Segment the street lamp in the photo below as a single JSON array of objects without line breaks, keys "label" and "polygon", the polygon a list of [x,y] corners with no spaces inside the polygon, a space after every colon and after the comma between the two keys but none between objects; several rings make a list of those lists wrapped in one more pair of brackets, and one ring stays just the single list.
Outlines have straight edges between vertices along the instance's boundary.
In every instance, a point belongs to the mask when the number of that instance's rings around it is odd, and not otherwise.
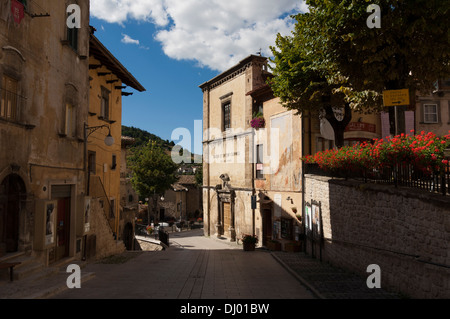
[{"label": "street lamp", "polygon": [[[94,126],[90,127],[85,123],[84,124],[84,131],[83,129],[84,137],[84,170],[86,173],[87,165],[87,140],[90,135],[97,130],[104,127],[108,128],[108,134],[105,139],[104,142],[107,146],[111,146],[115,143],[114,139],[111,134],[110,127],[109,125]],[[87,172],[88,176],[87,181],[87,194],[89,194],[89,176],[90,172]]]}]

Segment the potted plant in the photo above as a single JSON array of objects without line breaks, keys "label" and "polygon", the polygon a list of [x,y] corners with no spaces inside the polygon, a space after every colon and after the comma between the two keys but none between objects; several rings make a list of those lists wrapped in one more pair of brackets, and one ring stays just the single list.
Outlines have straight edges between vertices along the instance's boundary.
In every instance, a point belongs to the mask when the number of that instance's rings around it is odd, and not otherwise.
[{"label": "potted plant", "polygon": [[242,238],[243,247],[244,251],[254,251],[257,243],[258,243],[258,239],[256,235],[252,235],[244,234]]},{"label": "potted plant", "polygon": [[272,251],[280,251],[281,249],[281,243],[279,241],[275,240],[272,240],[272,239],[267,242],[267,248]]},{"label": "potted plant", "polygon": [[153,233],[154,229],[151,225],[148,225],[146,228],[146,230],[149,236],[150,235]]}]

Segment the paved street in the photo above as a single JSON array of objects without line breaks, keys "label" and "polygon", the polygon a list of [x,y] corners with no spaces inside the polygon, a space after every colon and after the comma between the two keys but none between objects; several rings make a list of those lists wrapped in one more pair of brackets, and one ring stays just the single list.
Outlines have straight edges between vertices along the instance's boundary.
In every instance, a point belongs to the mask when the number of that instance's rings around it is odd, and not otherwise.
[{"label": "paved street", "polygon": [[81,271],[95,273],[95,277],[84,283],[80,289],[67,290],[52,297],[57,299],[86,298],[116,299],[114,298],[186,299],[313,299],[314,295],[274,259],[270,253],[261,251],[245,252],[240,247],[215,239],[206,238],[202,236],[202,230],[170,234],[171,247],[164,251],[154,252],[132,253],[136,255],[125,263],[113,264],[90,264]]},{"label": "paved street", "polygon": [[81,269],[82,280],[81,289],[68,289],[66,283],[69,274],[63,268],[58,274],[35,281],[29,278],[20,281],[0,283],[0,299],[33,299],[37,298],[70,299],[184,299],[194,300],[217,299],[275,299],[282,300],[305,299],[395,299],[399,296],[380,289],[368,289],[365,283],[365,279],[337,268],[301,253],[272,252],[258,249],[253,252],[244,252],[240,246],[214,238],[203,237],[203,230],[193,230],[179,233],[170,233],[170,248],[164,251],[128,252],[97,262],[89,263]]}]

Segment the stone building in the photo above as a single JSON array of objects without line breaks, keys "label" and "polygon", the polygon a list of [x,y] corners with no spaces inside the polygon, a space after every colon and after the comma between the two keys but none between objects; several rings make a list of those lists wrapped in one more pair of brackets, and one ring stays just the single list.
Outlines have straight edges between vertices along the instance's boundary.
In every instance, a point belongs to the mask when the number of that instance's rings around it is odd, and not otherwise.
[{"label": "stone building", "polygon": [[255,234],[260,239],[259,244],[265,246],[270,239],[277,239],[284,243],[293,242],[300,238],[301,224],[295,213],[301,213],[302,200],[301,167],[302,143],[302,118],[281,106],[277,99],[273,98],[270,88],[265,84],[268,74],[266,57],[251,55],[235,66],[199,86],[203,92],[203,157],[203,207],[205,236],[223,236],[232,241],[239,241],[244,234]]},{"label": "stone building", "polygon": [[89,43],[89,0],[77,0],[81,10],[81,29],[69,29],[66,25],[68,1],[51,0],[17,1],[1,1],[0,8],[0,90],[1,94],[0,119],[0,261],[19,259],[24,264],[30,261],[44,265],[49,265],[67,257],[81,257],[83,244],[83,223],[86,193],[86,182],[83,165],[84,135],[83,123],[87,121],[89,96],[88,67]]},{"label": "stone building", "polygon": [[121,222],[118,228],[122,229],[122,238],[125,245],[128,250],[134,250],[134,244],[135,222],[137,215],[138,217],[139,202],[139,198],[131,183],[131,170],[127,168],[127,159],[128,149],[134,144],[135,140],[130,137],[122,136],[121,139],[122,146],[120,172],[120,192],[121,196],[120,205],[122,211],[121,214]]},{"label": "stone building", "polygon": [[174,218],[177,220],[183,220],[188,221],[194,218],[201,218],[203,206],[202,199],[202,191],[196,184],[194,175],[180,175],[179,180],[171,186],[171,188],[165,191],[163,198],[165,200],[159,200],[159,210],[160,212],[159,219],[164,220],[170,218]]},{"label": "stone building", "polygon": [[432,132],[439,136],[443,136],[448,134],[450,129],[450,78],[443,79],[436,82],[436,87],[435,91],[428,95],[420,95],[416,98],[415,123],[416,131],[419,132],[423,131],[428,132]]},{"label": "stone building", "polygon": [[[267,58],[259,56],[251,55],[235,66],[199,86],[203,92],[203,179],[203,202],[205,226],[205,234],[226,237],[233,241],[238,240],[245,234],[256,234],[260,239],[260,245],[266,246],[269,241],[274,239],[282,243],[282,247],[288,243],[298,243],[304,231],[302,222],[303,204],[302,156],[335,147],[334,142],[334,134],[330,125],[320,119],[318,114],[313,115],[305,114],[301,116],[294,111],[284,108],[273,94],[267,80],[271,75],[267,68]],[[345,145],[381,137],[380,115],[365,115],[354,112],[344,135]]]},{"label": "stone building", "polygon": [[98,236],[94,229],[87,234],[88,240],[95,243],[97,254],[104,252],[112,239],[116,240],[119,246],[124,236],[127,243],[133,241],[129,238],[134,232],[134,216],[130,214],[123,214],[124,210],[121,204],[121,167],[127,163],[122,163],[122,127],[121,123],[122,113],[122,97],[134,92],[124,91],[126,87],[142,92],[146,90],[134,77],[94,35],[93,27],[89,43],[89,79],[90,87],[88,119],[86,129],[86,157],[88,186],[87,193],[93,200],[97,200],[103,209],[104,215],[107,218],[112,235]]}]

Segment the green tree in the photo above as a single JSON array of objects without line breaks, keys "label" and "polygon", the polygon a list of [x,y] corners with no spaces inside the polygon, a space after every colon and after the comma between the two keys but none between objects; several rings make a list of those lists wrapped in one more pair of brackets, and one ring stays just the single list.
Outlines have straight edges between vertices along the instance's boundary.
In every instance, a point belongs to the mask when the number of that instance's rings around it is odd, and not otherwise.
[{"label": "green tree", "polygon": [[141,198],[149,197],[154,199],[155,203],[153,206],[155,215],[157,196],[162,195],[173,183],[177,181],[176,171],[178,167],[167,153],[153,141],[149,141],[145,146],[133,149],[132,153],[128,158],[128,163],[129,167],[132,171],[132,175],[131,182],[134,188]]},{"label": "green tree", "polygon": [[[291,36],[278,36],[276,40],[276,47],[271,47],[274,58],[273,76],[269,82],[275,96],[279,97],[282,105],[289,109],[297,110],[297,114],[310,113],[314,116],[322,116],[329,121],[334,130],[335,142],[338,147],[343,146],[345,128],[351,120],[353,110],[369,112],[377,109],[380,104],[380,96],[375,92],[367,90],[360,92],[354,90],[346,78],[341,75],[334,64],[325,59],[323,48],[325,38],[317,22],[318,17],[313,13],[307,13],[296,15],[297,24]],[[335,115],[337,111],[343,115],[339,120]]]},{"label": "green tree", "polygon": [[[296,16],[297,23],[292,35],[285,37],[278,36],[276,44],[278,48],[272,48],[274,55],[274,77],[271,83],[272,89],[286,107],[296,109],[301,113],[310,110],[323,109],[337,135],[336,144],[340,145],[340,131],[345,121],[338,125],[331,115],[330,106],[340,107],[344,104],[345,114],[351,109],[368,112],[375,111],[381,107],[382,92],[387,89],[397,89],[408,88],[413,95],[418,90],[429,93],[432,89],[435,81],[450,74],[449,54],[450,24],[449,13],[450,1],[434,0],[372,0],[368,1],[342,0],[306,0],[310,11]],[[372,12],[367,12],[368,4],[377,4],[381,10],[381,28],[369,28],[367,22]]]},{"label": "green tree", "polygon": [[[343,0],[307,0],[311,13],[317,17],[314,21],[314,28],[320,28],[322,47],[322,53],[325,59],[336,65],[337,69],[345,76],[356,90],[370,89],[380,93],[387,89],[400,89],[407,88],[429,94],[433,88],[433,84],[437,79],[450,75],[450,0],[375,0],[365,1]],[[379,5],[381,17],[381,28],[369,28],[367,24],[371,14],[367,9],[369,4]]]}]

